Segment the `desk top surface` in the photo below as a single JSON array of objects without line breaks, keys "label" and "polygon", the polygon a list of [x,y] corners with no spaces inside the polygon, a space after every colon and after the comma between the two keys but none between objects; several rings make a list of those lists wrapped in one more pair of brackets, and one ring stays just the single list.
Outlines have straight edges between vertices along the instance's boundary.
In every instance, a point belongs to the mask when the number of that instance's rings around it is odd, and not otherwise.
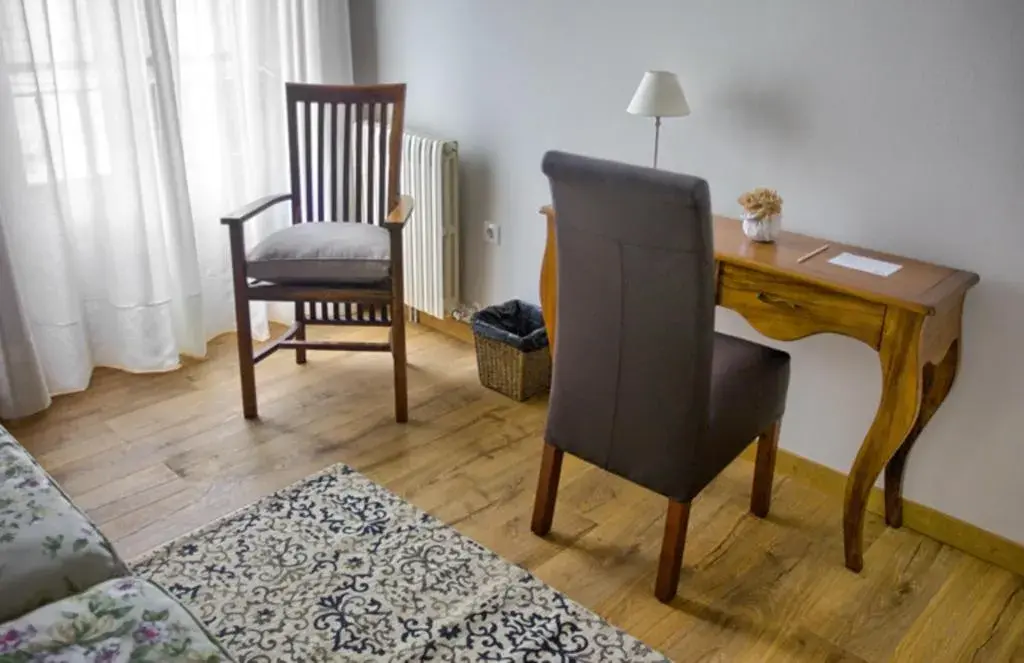
[{"label": "desk top surface", "polygon": [[[740,220],[715,215],[714,222],[715,255],[718,260],[796,277],[822,286],[840,290],[874,301],[929,312],[939,307],[949,298],[958,296],[980,280],[977,274],[864,248],[790,232],[783,232],[774,244],[755,243],[744,236]],[[829,260],[844,252],[902,265],[900,270],[886,277],[831,264]],[[827,244],[829,248],[801,263],[797,260]]]},{"label": "desk top surface", "polygon": [[[904,257],[790,232],[783,232],[776,242],[770,244],[753,242],[744,236],[740,220],[716,215],[714,219],[714,245],[716,259],[722,262],[743,266],[797,279],[873,301],[928,313],[959,297],[979,280],[978,274],[928,263]],[[902,265],[901,269],[887,277],[872,274],[831,264],[827,261],[844,252]],[[799,264],[799,259],[826,244],[830,247]],[[549,205],[540,210],[545,213],[553,213]]]}]

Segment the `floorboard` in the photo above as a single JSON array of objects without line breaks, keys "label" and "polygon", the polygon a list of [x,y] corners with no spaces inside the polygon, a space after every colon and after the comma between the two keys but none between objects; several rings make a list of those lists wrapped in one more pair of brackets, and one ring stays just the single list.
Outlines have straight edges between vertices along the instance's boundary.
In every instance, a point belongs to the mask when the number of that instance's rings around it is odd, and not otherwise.
[{"label": "floorboard", "polygon": [[[8,425],[11,430],[104,530],[125,557],[132,558],[332,464],[344,462],[445,521],[679,661],[1024,661],[1024,579],[908,530],[888,530],[877,516],[868,515],[864,573],[852,574],[842,566],[841,502],[788,477],[776,479],[770,517],[762,521],[748,513],[752,464],[738,459],[694,502],[679,594],[671,606],[658,603],[652,594],[666,499],[567,456],[551,535],[542,539],[529,533],[529,518],[539,465],[546,404],[542,398],[519,404],[479,386],[472,346],[414,325],[409,331],[410,422],[404,426],[393,423],[391,358],[374,353],[309,353],[309,364],[298,367],[291,352],[278,352],[256,368],[261,420],[247,423],[241,416],[232,335],[213,340],[206,360],[187,360],[179,371],[156,375],[132,375],[99,368],[87,392],[58,397],[49,411]],[[374,340],[381,330],[330,330],[321,337]]]}]

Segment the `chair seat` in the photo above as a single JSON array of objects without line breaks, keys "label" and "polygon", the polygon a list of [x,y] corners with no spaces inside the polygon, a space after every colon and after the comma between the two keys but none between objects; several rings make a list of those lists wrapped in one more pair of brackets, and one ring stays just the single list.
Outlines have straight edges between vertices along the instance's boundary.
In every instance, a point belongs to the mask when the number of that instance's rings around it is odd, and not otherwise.
[{"label": "chair seat", "polygon": [[763,345],[716,332],[713,351],[708,444],[698,449],[701,480],[697,482],[701,488],[742,452],[759,435],[767,431],[784,413],[790,370],[790,357],[788,353]]},{"label": "chair seat", "polygon": [[330,285],[340,286],[377,284],[386,281],[390,275],[390,232],[382,227],[370,224],[346,222],[309,222],[294,225],[271,234],[250,251],[247,258],[247,272],[249,277],[264,281],[281,284]]}]

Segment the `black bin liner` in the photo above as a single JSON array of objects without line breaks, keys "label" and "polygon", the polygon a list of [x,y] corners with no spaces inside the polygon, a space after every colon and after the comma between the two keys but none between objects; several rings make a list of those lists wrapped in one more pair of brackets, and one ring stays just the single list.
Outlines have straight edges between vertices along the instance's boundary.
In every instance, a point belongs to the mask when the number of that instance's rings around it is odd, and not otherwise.
[{"label": "black bin liner", "polygon": [[530,352],[548,347],[548,337],[541,309],[537,306],[520,300],[512,300],[502,304],[483,308],[472,316],[472,326],[474,334],[511,346],[523,352]]}]

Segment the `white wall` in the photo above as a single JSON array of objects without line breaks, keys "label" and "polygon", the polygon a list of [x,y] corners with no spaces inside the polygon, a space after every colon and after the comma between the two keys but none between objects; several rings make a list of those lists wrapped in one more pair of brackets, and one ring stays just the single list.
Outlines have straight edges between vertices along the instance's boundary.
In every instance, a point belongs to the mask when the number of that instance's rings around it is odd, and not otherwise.
[{"label": "white wall", "polygon": [[315,6],[316,15],[316,23],[319,29],[318,37],[321,54],[321,66],[322,82],[329,84],[348,84],[354,81],[353,60],[355,34],[351,28],[349,2],[322,2]]},{"label": "white wall", "polygon": [[[409,83],[408,125],[461,141],[466,301],[490,303],[516,296],[535,301],[544,234],[537,208],[550,198],[538,165],[545,150],[556,148],[644,164],[651,158],[652,125],[623,111],[644,70],[657,67],[679,72],[694,114],[663,126],[662,167],[701,175],[710,181],[716,212],[737,214],[736,195],[755,184],[777,187],[785,199],[786,228],[973,270],[983,279],[967,299],[962,373],[910,458],[906,496],[1024,543],[1024,93],[1024,2],[1013,0],[583,0],[378,0],[375,6],[359,0],[352,22],[377,36],[356,53],[358,70]],[[782,446],[845,472],[849,467],[878,403],[880,371],[874,353],[855,341],[820,335],[784,346],[793,353],[794,371]],[[481,227],[486,219],[503,224],[503,241],[499,248],[483,244]],[[758,338],[740,317],[720,310],[719,328]]]}]

